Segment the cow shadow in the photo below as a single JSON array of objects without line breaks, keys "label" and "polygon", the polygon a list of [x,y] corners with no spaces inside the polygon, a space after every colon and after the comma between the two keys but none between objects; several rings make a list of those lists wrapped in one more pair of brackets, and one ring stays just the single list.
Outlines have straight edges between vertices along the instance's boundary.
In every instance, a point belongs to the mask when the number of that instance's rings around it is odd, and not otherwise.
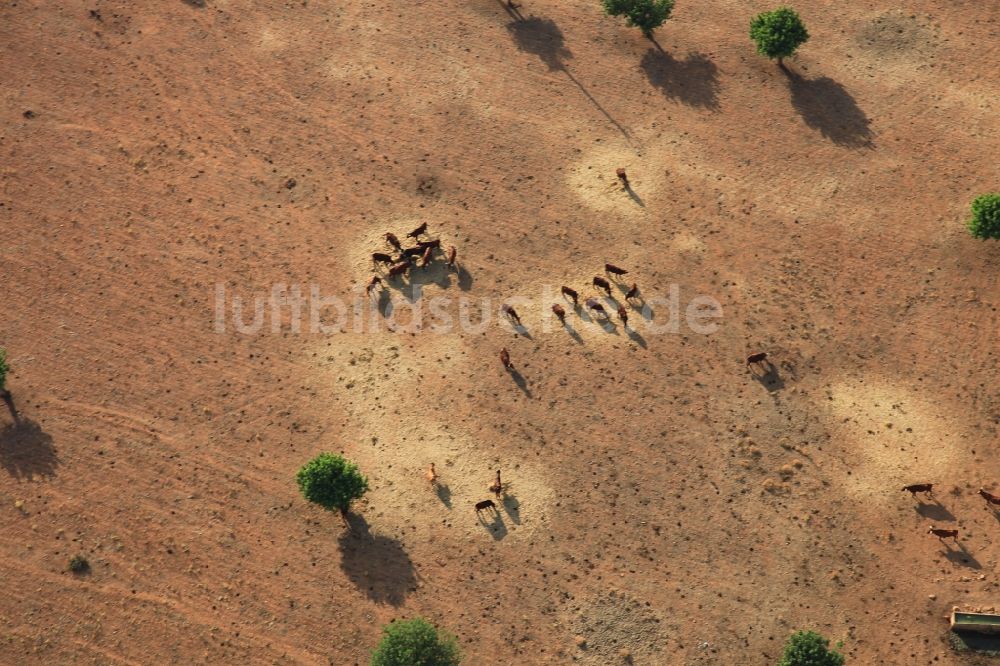
[{"label": "cow shadow", "polygon": [[60,462],[51,436],[43,430],[39,424],[29,419],[17,419],[0,430],[0,466],[8,473],[18,479],[48,478],[54,476]]},{"label": "cow shadow", "polygon": [[647,349],[648,345],[644,337],[636,330],[632,328],[626,327],[625,330],[629,338],[643,349]]},{"label": "cow shadow", "polygon": [[499,541],[506,537],[508,530],[502,516],[499,511],[494,508],[489,510],[489,514],[491,518],[489,521],[485,520],[482,512],[477,513],[477,520],[481,526],[485,528],[490,534],[494,540]]},{"label": "cow shadow", "polygon": [[768,360],[763,361],[763,368],[757,367],[750,367],[750,373],[754,380],[761,384],[768,392],[773,393],[782,390],[785,386],[785,382],[775,365]]},{"label": "cow shadow", "polygon": [[447,509],[452,509],[452,494],[450,488],[447,484],[442,484],[438,483],[435,489],[435,492],[438,498]]},{"label": "cow shadow", "polygon": [[981,563],[967,550],[963,544],[959,544],[954,548],[946,544],[946,551],[943,556],[954,564],[977,570],[982,569]]},{"label": "cow shadow", "polygon": [[705,54],[696,52],[688,54],[684,60],[678,60],[658,46],[646,52],[641,61],[640,65],[650,83],[661,91],[668,100],[675,100],[689,106],[716,111],[720,108],[718,96],[720,88],[718,67]]},{"label": "cow shadow", "polygon": [[786,67],[782,68],[788,80],[792,104],[807,126],[818,131],[826,138],[838,145],[853,148],[874,148],[874,135],[870,127],[871,121],[843,85],[828,77],[807,79]]},{"label": "cow shadow", "polygon": [[957,519],[951,512],[936,500],[932,503],[919,502],[913,509],[921,516],[936,522],[952,522]]},{"label": "cow shadow", "polygon": [[562,323],[563,328],[574,341],[578,344],[584,344],[584,340],[571,324],[564,320]]},{"label": "cow shadow", "polygon": [[386,603],[393,606],[400,606],[408,594],[416,588],[417,581],[415,567],[399,540],[371,532],[363,516],[349,513],[347,519],[350,529],[342,534],[339,539],[341,552],[341,567],[348,579],[376,603]]},{"label": "cow shadow", "polygon": [[527,398],[531,398],[532,396],[531,392],[523,375],[515,368],[510,368],[508,371],[515,384],[524,394]]},{"label": "cow shadow", "polygon": [[463,266],[459,266],[456,271],[457,273],[457,283],[460,290],[464,291],[468,291],[472,288],[473,280],[471,273]]},{"label": "cow shadow", "polygon": [[515,525],[521,525],[520,511],[520,502],[518,501],[516,496],[505,491],[502,503],[505,512]]}]

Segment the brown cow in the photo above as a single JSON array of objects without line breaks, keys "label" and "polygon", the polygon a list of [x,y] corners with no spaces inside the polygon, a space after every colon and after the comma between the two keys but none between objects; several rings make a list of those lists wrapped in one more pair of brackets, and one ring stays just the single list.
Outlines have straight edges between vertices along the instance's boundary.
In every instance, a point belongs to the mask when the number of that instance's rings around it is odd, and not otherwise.
[{"label": "brown cow", "polygon": [[521,321],[518,314],[513,307],[507,304],[503,304],[501,308],[502,313],[507,316],[514,321],[515,321],[518,326],[521,326]]},{"label": "brown cow", "polygon": [[432,262],[433,247],[428,246],[424,251],[420,261],[420,267],[426,267]]},{"label": "brown cow", "polygon": [[399,252],[402,252],[402,247],[400,242],[396,236],[392,233],[386,233],[385,236],[386,241]]},{"label": "brown cow", "polygon": [[618,168],[616,171],[616,175],[625,188],[629,188],[630,184],[627,176],[625,168]]},{"label": "brown cow", "polygon": [[409,262],[403,261],[390,267],[388,274],[390,278],[405,274],[409,270],[411,266]]},{"label": "brown cow", "polygon": [[947,538],[953,538],[957,543],[958,529],[942,529],[931,527],[927,531],[940,539],[942,541]]},{"label": "brown cow", "polygon": [[933,494],[932,489],[934,484],[930,483],[924,483],[920,484],[914,484],[903,487],[902,491],[910,492],[915,499],[917,493],[923,493],[929,496]]},{"label": "brown cow", "polygon": [[490,509],[496,511],[496,507],[495,503],[491,500],[487,499],[479,502],[475,504],[475,510],[477,515],[482,511]]},{"label": "brown cow", "polygon": [[499,500],[503,489],[502,482],[501,484],[500,470],[498,469],[496,473],[496,477],[493,483],[489,486],[488,490],[494,493],[497,499]]},{"label": "brown cow", "polygon": [[628,315],[626,310],[624,306],[620,305],[617,310],[617,313],[624,326],[627,326],[628,320]]},{"label": "brown cow", "polygon": [[611,290],[610,283],[605,279],[599,276],[595,276],[593,279],[593,285],[598,288],[603,289],[610,298],[611,295]]},{"label": "brown cow", "polygon": [[510,360],[510,356],[508,351],[506,348],[502,348],[500,352],[500,359],[505,369],[510,370],[514,368]]},{"label": "brown cow", "polygon": [[565,296],[571,298],[575,306],[578,305],[578,292],[566,286],[561,286],[561,293]]},{"label": "brown cow", "polygon": [[751,355],[747,357],[746,362],[747,366],[755,364],[762,364],[767,358],[767,352],[759,352]]},{"label": "brown cow", "polygon": [[608,317],[607,313],[603,306],[596,299],[592,298],[588,298],[585,303],[585,306],[589,309],[593,310],[600,313],[607,319]]},{"label": "brown cow", "polygon": [[605,266],[605,272],[612,275],[620,276],[628,273],[628,271],[612,264],[606,263]]},{"label": "brown cow", "polygon": [[457,250],[454,246],[450,246],[448,250],[447,257],[447,264],[449,268],[454,268],[457,254]]},{"label": "brown cow", "polygon": [[377,265],[380,263],[390,265],[394,263],[393,257],[385,253],[377,252],[372,254],[372,258],[373,264]]},{"label": "brown cow", "polygon": [[418,246],[425,249],[428,248],[436,248],[440,247],[440,239],[435,239],[427,241],[419,241]]},{"label": "brown cow", "polygon": [[561,305],[557,304],[552,304],[552,310],[559,320],[564,323],[566,314],[565,309]]},{"label": "brown cow", "polygon": [[435,464],[432,462],[430,466],[425,475],[429,482],[432,488],[437,487],[438,474],[436,473]]},{"label": "brown cow", "polygon": [[625,296],[626,301],[630,300],[637,297],[639,292],[637,283],[633,283],[631,287],[628,291]]},{"label": "brown cow", "polygon": [[986,491],[981,487],[978,492],[986,501],[989,505],[1000,505],[1000,496],[994,495]]},{"label": "brown cow", "polygon": [[372,277],[366,288],[366,293],[370,296],[377,286],[382,284],[382,279],[377,275]]},{"label": "brown cow", "polygon": [[402,255],[401,259],[410,259],[414,257],[418,257],[422,255],[425,251],[425,249],[419,246],[414,247],[406,248],[402,251]]},{"label": "brown cow", "polygon": [[406,235],[409,238],[413,238],[415,239],[426,232],[428,225],[426,221]]}]

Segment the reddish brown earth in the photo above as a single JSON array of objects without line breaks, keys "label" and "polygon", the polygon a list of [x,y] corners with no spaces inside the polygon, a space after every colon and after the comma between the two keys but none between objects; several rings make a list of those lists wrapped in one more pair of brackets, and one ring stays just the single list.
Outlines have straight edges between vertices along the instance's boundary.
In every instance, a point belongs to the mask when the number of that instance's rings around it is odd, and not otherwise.
[{"label": "reddish brown earth", "polygon": [[[1000,244],[971,240],[962,225],[972,196],[1000,188],[1000,13],[991,1],[838,2],[801,0],[796,5],[813,35],[786,73],[754,53],[746,34],[749,17],[768,3],[681,2],[654,44],[602,13],[597,0],[525,1],[518,21],[494,0],[419,2],[45,2],[5,0],[0,11],[3,128],[0,132],[0,276],[6,286],[0,338],[14,368],[8,382],[22,419],[0,416],[0,662],[10,664],[365,663],[386,621],[420,614],[458,634],[469,664],[620,663],[625,648],[637,664],[773,664],[788,633],[810,627],[843,644],[851,664],[956,664],[976,661],[951,651],[943,618],[953,605],[1000,605],[1000,524],[975,491],[1000,488],[997,281]],[[421,223],[459,251],[460,274],[435,266],[419,274],[425,295],[502,301],[566,283],[591,296],[589,280],[607,260],[627,268],[649,297],[679,284],[683,301],[704,293],[723,305],[718,332],[653,335],[633,311],[634,335],[568,318],[580,338],[541,324],[550,302],[520,307],[530,338],[495,322],[481,333],[293,332],[287,309],[279,333],[215,332],[216,284],[245,299],[283,282],[347,296],[370,279],[367,253],[386,250],[378,235]],[[304,461],[323,450],[343,451],[369,475],[373,491],[354,508],[354,534],[299,497],[293,475]],[[483,527],[472,512],[499,466],[510,486],[495,522]],[[778,378],[755,381],[742,360],[759,349],[770,352]],[[934,481],[935,501],[918,502],[898,488]],[[958,546],[945,546],[926,532],[930,525],[959,529]],[[433,460],[447,489],[429,490],[423,472]],[[508,347],[522,386],[499,365],[499,348]],[[617,167],[627,168],[635,197],[614,184]],[[66,571],[75,553],[89,558],[88,575]]]}]

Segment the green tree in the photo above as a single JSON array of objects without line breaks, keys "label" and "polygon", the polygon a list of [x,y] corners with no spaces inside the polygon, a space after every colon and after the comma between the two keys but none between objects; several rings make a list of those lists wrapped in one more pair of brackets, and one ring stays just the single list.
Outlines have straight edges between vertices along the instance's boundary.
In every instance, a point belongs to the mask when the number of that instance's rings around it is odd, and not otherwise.
[{"label": "green tree", "polygon": [[[971,203],[972,217],[968,222],[968,228],[974,237],[982,239],[1000,239],[1000,194],[994,193],[979,196]],[[2,382],[0,382],[0,388],[2,388]]]},{"label": "green tree", "polygon": [[756,42],[757,52],[769,58],[778,60],[779,65],[783,65],[783,59],[792,56],[798,48],[809,39],[809,35],[803,23],[797,13],[789,8],[783,7],[772,11],[760,13],[751,20],[750,29],[750,37]]},{"label": "green tree", "polygon": [[798,631],[789,638],[785,645],[784,652],[778,666],[841,666],[845,663],[843,655],[829,648],[829,640],[814,631]]},{"label": "green tree", "polygon": [[352,501],[361,497],[368,489],[368,482],[355,465],[339,455],[330,453],[321,453],[302,467],[297,474],[298,485],[304,497],[309,501],[317,504],[328,510],[337,510],[346,521],[346,514]]},{"label": "green tree", "polygon": [[422,618],[418,617],[413,619],[393,621],[383,629],[383,636],[372,656],[371,666],[459,666],[461,659],[461,655],[455,637],[444,631],[440,631],[433,625]]},{"label": "green tree", "polygon": [[640,27],[645,37],[651,37],[653,30],[659,27],[669,18],[676,0],[601,0],[606,14],[613,16],[625,16],[628,27]]},{"label": "green tree", "polygon": [[4,348],[0,348],[0,396],[6,395],[6,377],[10,369],[6,359],[6,351]]}]

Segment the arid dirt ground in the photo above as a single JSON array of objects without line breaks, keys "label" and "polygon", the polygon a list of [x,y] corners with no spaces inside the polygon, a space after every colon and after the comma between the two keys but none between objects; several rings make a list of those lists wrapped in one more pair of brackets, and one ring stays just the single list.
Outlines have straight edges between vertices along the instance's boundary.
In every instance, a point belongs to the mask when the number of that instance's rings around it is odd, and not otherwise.
[{"label": "arid dirt ground", "polygon": [[[0,15],[3,126],[0,130],[0,274],[6,289],[0,336],[14,370],[8,381],[21,420],[0,413],[0,664],[366,663],[384,622],[420,614],[458,634],[469,664],[621,664],[623,648],[637,664],[773,664],[788,633],[810,627],[842,643],[851,664],[966,664],[978,659],[951,651],[944,617],[953,605],[1000,606],[1000,520],[975,493],[980,486],[1000,492],[997,243],[972,240],[963,225],[971,198],[1000,186],[1000,7],[990,0],[795,2],[813,37],[784,72],[752,51],[748,18],[769,3],[682,0],[654,43],[601,12],[598,0],[524,0],[518,18],[496,0],[147,2],[3,0]],[[506,300],[568,283],[583,292],[606,260],[628,268],[646,295],[713,296],[724,308],[717,332],[651,334],[640,316],[607,332],[571,313],[574,332],[542,325],[548,302],[522,308],[528,336],[495,321],[481,332],[293,331],[290,312],[255,336],[215,327],[217,285],[246,300],[278,284],[319,285],[325,295],[351,296],[368,281],[382,232],[404,233],[420,222],[459,252],[460,273],[436,266],[419,274],[424,297]],[[345,452],[371,478],[372,492],[355,506],[353,532],[297,494],[295,471],[324,450]],[[511,486],[494,522],[483,526],[472,511],[499,466]],[[769,351],[777,375],[759,382],[743,366],[747,353]],[[899,488],[922,480],[936,483],[935,500],[916,501]],[[930,525],[959,529],[958,545],[945,545],[926,532]],[[66,564],[75,553],[89,558],[89,574],[71,575]],[[433,460],[444,485],[433,493],[422,474]],[[627,167],[634,197],[615,185],[615,168]],[[520,375],[507,374],[497,358],[507,346]]]}]

